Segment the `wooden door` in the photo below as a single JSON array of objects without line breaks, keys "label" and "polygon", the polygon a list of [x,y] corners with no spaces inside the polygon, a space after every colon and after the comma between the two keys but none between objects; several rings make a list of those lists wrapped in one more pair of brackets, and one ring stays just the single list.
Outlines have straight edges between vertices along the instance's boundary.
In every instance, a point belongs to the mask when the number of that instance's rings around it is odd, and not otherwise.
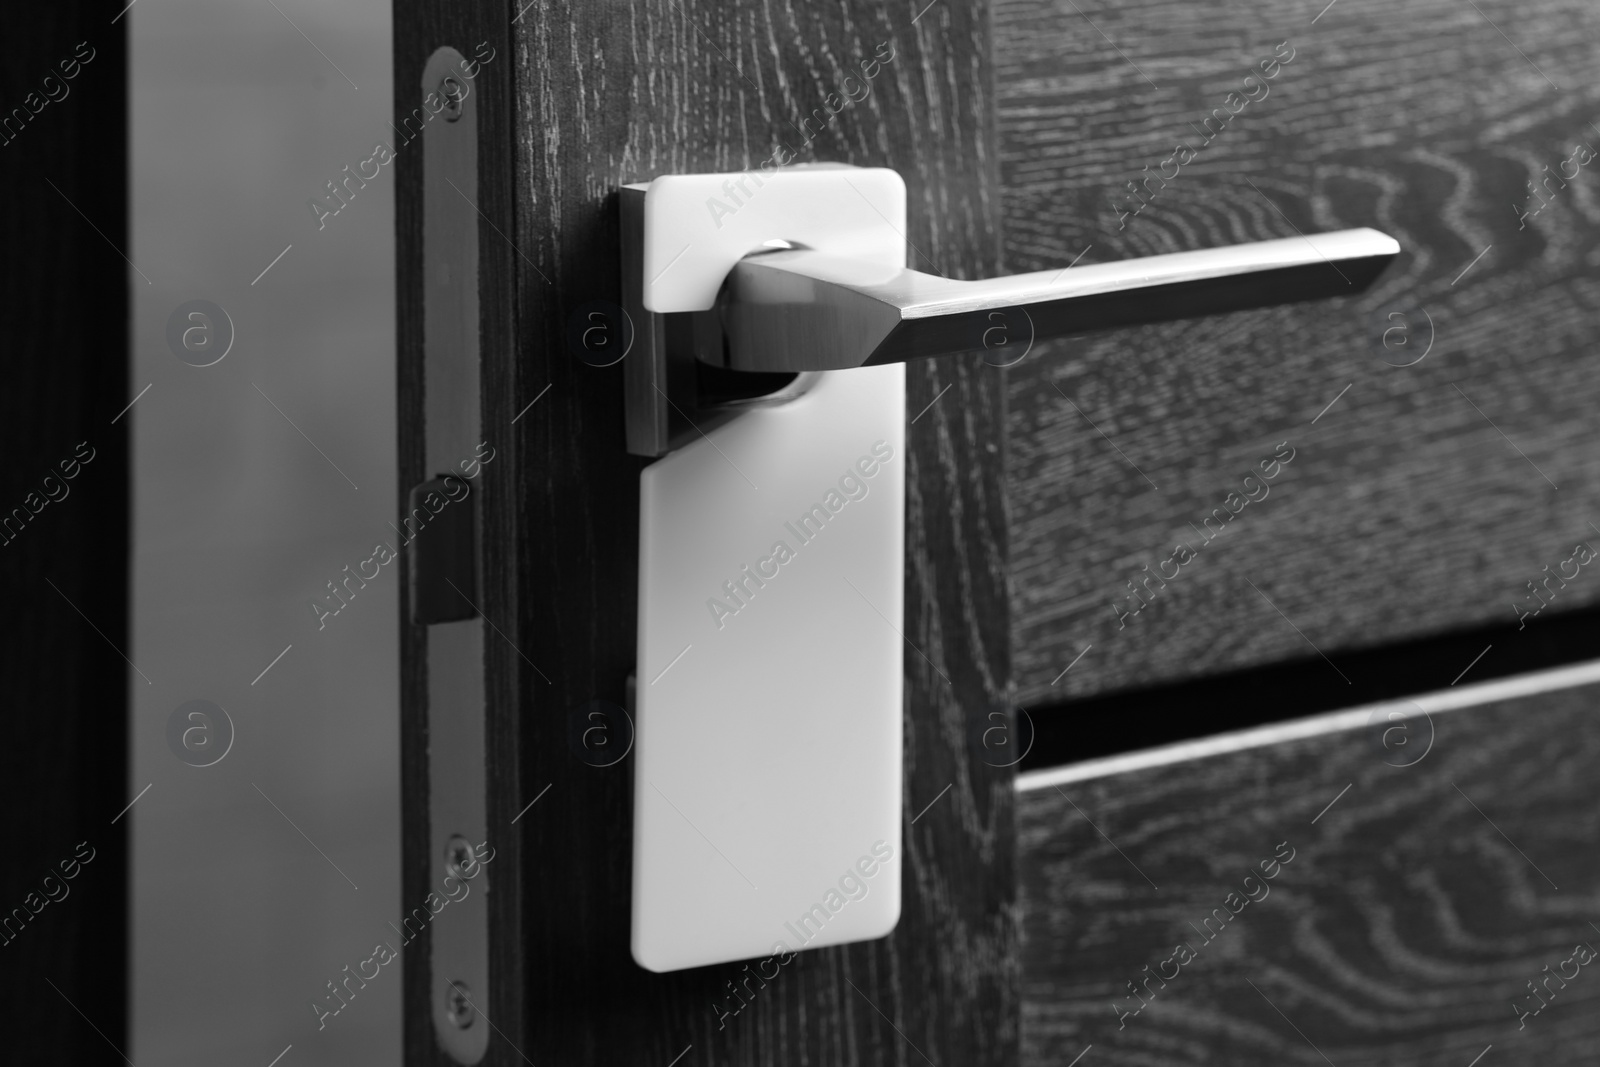
[{"label": "wooden door", "polygon": [[[800,954],[765,982],[735,964],[656,976],[637,967],[628,953],[631,765],[591,766],[569,745],[569,719],[597,698],[621,706],[634,659],[639,460],[625,452],[621,367],[589,367],[567,343],[568,320],[588,301],[620,302],[618,186],[662,175],[753,167],[782,144],[794,158],[896,167],[908,182],[912,245],[939,273],[977,277],[996,271],[998,240],[988,18],[983,5],[943,2],[919,11],[851,1],[829,7],[780,9],[741,2],[440,4],[396,3],[396,110],[402,119],[418,108],[422,68],[441,45],[484,60],[476,76],[482,432],[499,457],[482,472],[479,605],[495,633],[486,646],[487,839],[492,845],[487,1063],[589,1064],[1014,1063],[1017,1051],[1012,772],[973,740],[1008,713],[1009,653],[1001,375],[976,359],[910,368],[905,631],[905,879],[899,928],[884,941]],[[423,256],[423,159],[400,149],[399,168],[400,445],[402,494],[436,472],[424,466],[423,308],[430,279]],[[436,877],[428,826],[425,634],[408,622],[403,633],[406,902],[421,904]],[[451,1063],[435,1042],[427,932],[407,953],[407,1062]],[[844,107],[839,86],[869,62],[876,71],[866,97]]]},{"label": "wooden door", "polygon": [[[1581,1062],[1589,1030],[1580,986],[1525,1026],[1508,1004],[1573,953],[1600,875],[1581,846],[1594,804],[1580,766],[1593,741],[1591,676],[1528,673],[1593,657],[1596,587],[1548,577],[1593,520],[1591,289],[1598,216],[1581,171],[1587,85],[1600,68],[1588,7],[1554,0],[1529,10],[1422,0],[1395,6],[1130,2],[1065,6],[1037,0],[780,10],[739,2],[397,6],[397,111],[414,110],[421,67],[440,45],[494,53],[478,80],[482,426],[505,458],[484,475],[479,602],[497,637],[487,645],[487,835],[498,847],[490,919],[489,1062],[914,1063],[1239,1062]],[[802,955],[764,983],[733,964],[657,977],[627,956],[630,784],[626,765],[589,766],[567,744],[569,716],[595,699],[622,705],[633,652],[637,472],[623,445],[620,369],[586,366],[564,335],[576,308],[618,298],[618,186],[664,173],[748,168],[782,145],[797,159],[895,166],[909,183],[913,264],[955,277],[1017,272],[1367,224],[1396,234],[1406,255],[1366,296],[1041,346],[1008,373],[957,359],[911,367],[906,638],[905,912],[886,941]],[[401,486],[423,480],[421,166],[401,156]],[[407,901],[430,891],[422,632],[405,631]],[[1176,530],[1225,506],[1238,470],[1275,456],[1287,475],[1229,528],[1179,579],[1150,579]],[[1012,834],[1013,772],[986,759],[973,730],[1017,697],[1038,731]],[[1172,958],[1172,925],[1218,907],[1241,919],[1175,986],[1129,986]],[[407,970],[407,1057],[436,1063],[426,935]],[[1427,757],[1392,751],[1385,700],[1431,691]],[[1267,730],[1117,763],[1081,760],[1258,724]],[[1273,898],[1233,910],[1234,880],[1274,863]],[[844,106],[835,87],[869,55],[881,65],[865,98]]]},{"label": "wooden door", "polygon": [[[1596,584],[1574,547],[1597,536],[1595,277],[1600,226],[1587,152],[1600,145],[1590,87],[1600,69],[1595,6],[1562,2],[1266,3],[998,0],[993,15],[1007,269],[1028,271],[1090,249],[1085,262],[1340,226],[1374,225],[1396,235],[1405,251],[1388,276],[1359,300],[1253,312],[1050,347],[1011,372],[1009,390],[1016,689],[1039,727],[1038,770],[1024,773],[1018,813],[1023,943],[1023,1063],[1097,1063],[1518,1064],[1592,1062],[1596,996],[1573,949],[1596,941],[1600,864],[1593,858],[1595,670],[1551,670],[1600,657]],[[1194,530],[1238,483],[1238,473],[1283,442],[1296,454],[1270,498],[1248,504],[1216,541]],[[1161,566],[1176,539],[1190,538],[1199,553],[1119,627],[1130,586]],[[1391,734],[1383,701],[1414,696],[1432,715]],[[1244,883],[1280,847],[1293,858],[1256,902]],[[1269,57],[1282,66],[1265,97],[1244,103],[1246,71]],[[1194,742],[1114,762],[1080,762],[1187,738]]]},{"label": "wooden door", "polygon": [[1581,1064],[1592,1063],[1598,992],[1585,980],[1600,940],[1592,912],[1600,874],[1592,849],[1600,803],[1595,777],[1600,670],[1593,664],[1418,697],[1424,708],[1390,705],[1310,718],[1105,763],[1093,761],[1031,776],[1018,798],[1023,920],[1023,1063],[1067,1063],[1092,1045],[1083,1063],[1369,1064]]}]

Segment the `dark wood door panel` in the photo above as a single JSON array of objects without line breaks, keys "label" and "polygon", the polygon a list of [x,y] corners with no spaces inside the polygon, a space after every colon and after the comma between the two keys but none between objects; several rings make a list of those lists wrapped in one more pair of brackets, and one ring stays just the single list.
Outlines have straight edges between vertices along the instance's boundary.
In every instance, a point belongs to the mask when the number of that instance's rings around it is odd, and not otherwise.
[{"label": "dark wood door panel", "polygon": [[1108,1064],[1176,1063],[1465,1066],[1492,1044],[1484,1064],[1592,1064],[1600,1034],[1600,971],[1571,959],[1578,944],[1600,945],[1600,874],[1593,844],[1600,832],[1600,784],[1592,770],[1600,751],[1600,686],[1587,685],[1432,715],[1432,748],[1415,760],[1429,731],[1414,717],[1407,742],[1361,727],[1018,793],[1018,823],[1023,940],[1023,1063],[1064,1065],[1091,1043],[1088,1062]]},{"label": "dark wood door panel", "polygon": [[[1021,700],[1040,701],[1249,666],[1324,651],[1374,645],[1455,628],[1518,621],[1513,604],[1537,605],[1528,590],[1600,527],[1600,440],[1591,415],[1600,399],[1600,356],[1592,342],[1600,301],[1600,162],[1571,162],[1578,143],[1600,150],[1600,8],[1581,2],[1375,4],[1344,0],[1314,20],[1323,4],[1120,1],[1090,6],[1003,0],[994,6],[1006,269],[1019,271],[1354,226],[1370,225],[1396,235],[1406,252],[1367,296],[1044,345],[1011,370],[1008,390],[1016,669]],[[1285,441],[1295,456],[1257,501],[1238,505],[1245,475]],[[1584,571],[1553,596],[1549,614],[1600,601],[1600,584]],[[1540,214],[1520,222],[1546,165],[1553,177]],[[1293,52],[1271,79],[1245,84],[1250,68]],[[1177,578],[1142,586],[1137,615],[1126,584],[1157,570]],[[1150,175],[1148,203],[1134,214],[1127,184]],[[1218,536],[1204,518],[1238,510]],[[1193,561],[1166,563],[1182,540]],[[1428,344],[1420,363],[1391,367]]]},{"label": "dark wood door panel", "polygon": [[[777,162],[838,161],[894,167],[907,179],[911,244],[941,273],[981,277],[997,270],[998,234],[986,7],[948,0],[924,12],[853,1],[805,10],[743,2],[469,5],[451,10],[407,1],[396,6],[396,81],[402,113],[432,48],[493,40],[501,56],[479,76],[483,229],[484,427],[508,460],[486,469],[485,613],[506,640],[490,642],[489,802],[491,839],[511,843],[497,854],[491,907],[492,1063],[760,1064],[1015,1063],[1017,1045],[1012,770],[973,741],[1006,713],[1009,678],[1001,377],[976,360],[908,368],[908,409],[924,413],[908,433],[904,887],[900,925],[887,940],[798,954],[773,978],[761,960],[659,975],[640,970],[628,954],[633,763],[591,767],[568,746],[569,714],[598,698],[621,704],[635,649],[639,460],[624,453],[622,367],[588,367],[565,340],[570,316],[589,300],[620,302],[617,187],[661,175],[754,168],[784,145]],[[420,464],[419,172],[401,180],[402,485],[425,476]],[[425,781],[424,684],[415,629],[407,629],[405,692],[407,782]],[[432,1042],[426,967],[407,970],[407,1062],[446,1062]],[[406,899],[427,893],[427,794],[407,789]],[[862,96],[863,63],[874,75]]]}]

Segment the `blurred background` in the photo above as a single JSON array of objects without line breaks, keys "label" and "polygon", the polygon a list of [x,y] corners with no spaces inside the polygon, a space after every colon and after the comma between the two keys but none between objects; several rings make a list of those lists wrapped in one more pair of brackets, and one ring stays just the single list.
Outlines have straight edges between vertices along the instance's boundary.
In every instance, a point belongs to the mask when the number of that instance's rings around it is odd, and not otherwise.
[{"label": "blurred background", "polygon": [[[292,1045],[282,1065],[399,1062],[401,979],[389,966],[320,1030],[312,1004],[343,971],[369,957],[398,914],[397,570],[388,567],[320,630],[310,602],[386,539],[395,510],[393,172],[388,166],[320,229],[307,201],[391,134],[391,20],[389,0],[145,0],[128,10],[131,56],[132,240],[134,319],[133,405],[133,663],[132,793],[149,787],[132,809],[132,1061],[169,1064],[267,1063]],[[175,309],[198,299],[223,309],[221,322],[178,317],[193,350],[178,358],[166,335]],[[217,705],[198,719],[173,712],[193,700]]]}]

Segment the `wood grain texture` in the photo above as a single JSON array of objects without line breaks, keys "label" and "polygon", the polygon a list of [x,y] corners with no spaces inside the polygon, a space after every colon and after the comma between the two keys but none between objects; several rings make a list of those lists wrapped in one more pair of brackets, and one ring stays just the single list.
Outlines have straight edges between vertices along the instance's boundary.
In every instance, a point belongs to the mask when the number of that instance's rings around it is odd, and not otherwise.
[{"label": "wood grain texture", "polygon": [[[737,1015],[720,1024],[716,1009],[739,965],[653,976],[628,955],[632,763],[596,769],[568,748],[568,716],[594,698],[621,704],[634,653],[639,460],[624,454],[621,367],[590,368],[568,349],[563,330],[581,303],[619,298],[616,186],[664,174],[754,167],[784,141],[802,159],[894,166],[907,178],[914,253],[952,276],[980,276],[997,268],[997,209],[987,8],[946,0],[923,14],[849,0],[818,6],[660,0],[637,5],[533,3],[511,24],[511,10],[476,8],[474,28],[441,20],[434,5],[398,5],[396,82],[403,94],[441,34],[508,34],[503,63],[482,75],[483,211],[507,237],[485,230],[485,427],[509,460],[487,470],[486,612],[507,640],[491,643],[490,839],[510,843],[495,860],[491,1063],[558,1063],[796,1064],[1015,1063],[1017,1032],[1011,769],[989,766],[976,728],[1008,708],[1009,646],[1003,459],[1003,383],[994,370],[966,362],[914,368],[908,376],[911,412],[948,393],[910,428],[908,451],[905,771],[904,904],[898,929],[885,941],[800,954]],[[416,285],[417,174],[401,175],[401,236],[402,482],[418,473]],[[845,109],[808,143],[799,126],[884,41],[895,50],[863,101]],[[406,782],[424,773],[415,635],[406,648]],[[426,981],[407,972],[408,1063],[440,1063],[427,1031]],[[426,796],[407,788],[407,895],[421,894]],[[513,827],[510,821],[548,785],[550,791]],[[512,419],[547,386],[550,391],[512,427]],[[949,785],[949,791],[911,827],[908,822]]]},{"label": "wood grain texture", "polygon": [[[0,32],[11,47],[0,70],[0,117],[12,121],[0,137],[0,223],[6,250],[0,270],[0,338],[4,338],[5,385],[0,390],[0,435],[6,460],[0,468],[0,590],[8,611],[0,662],[5,680],[5,744],[0,747],[0,805],[6,828],[7,857],[0,865],[0,995],[8,1009],[4,1059],[17,1063],[119,1063],[127,1045],[128,819],[112,822],[129,802],[127,680],[132,673],[119,650],[128,650],[129,463],[126,420],[112,422],[128,401],[129,278],[142,286],[118,251],[128,249],[125,24],[110,25],[120,5],[66,1],[50,5],[10,5],[0,17]],[[89,59],[64,83],[58,63],[72,59],[82,41]],[[61,863],[92,855],[65,881]],[[63,480],[62,461],[74,463],[74,478]]]},{"label": "wood grain texture", "polygon": [[[1592,415],[1600,396],[1593,326],[1600,303],[1600,186],[1591,162],[1519,231],[1529,181],[1558,166],[1580,141],[1600,149],[1600,9],[1581,0],[1464,4],[1443,0],[1323,3],[1120,0],[1077,6],[1034,0],[998,0],[995,41],[1007,271],[1095,262],[1364,224],[1391,233],[1405,253],[1367,296],[1038,346],[1008,381],[1015,658],[1020,700],[1052,700],[1297,657],[1517,618],[1511,605],[1600,525],[1600,450]],[[1265,500],[1249,505],[1209,547],[1193,530],[1283,440],[1298,451]],[[1263,98],[1244,106],[1207,145],[1196,130],[1283,40],[1296,51]],[[1198,556],[1125,627],[1111,608],[1146,564],[1154,571],[1184,539]],[[1128,182],[1158,173],[1181,141],[1199,153],[1120,230],[1116,198]],[[1434,325],[1432,351],[1414,367],[1387,366],[1381,338],[1393,305],[1406,308],[1414,351]],[[1600,581],[1586,571],[1556,598],[1549,612],[1600,602]],[[1093,649],[1053,686],[1061,671],[1089,645]]]},{"label": "wood grain texture", "polygon": [[[1511,1003],[1537,1007],[1525,984],[1561,967],[1580,941],[1600,947],[1600,868],[1592,844],[1600,830],[1600,786],[1591,770],[1600,753],[1600,689],[1588,686],[1435,715],[1432,751],[1411,766],[1392,766],[1370,730],[1347,731],[1019,794],[1018,824],[1023,917],[1023,1063],[1063,1065],[1092,1043],[1084,1063],[1422,1065],[1465,1067],[1492,1043],[1484,1064],[1592,1064],[1600,1029],[1600,973],[1588,965],[1536,1015],[1520,1021]],[[1294,854],[1258,901],[1230,907],[1226,896],[1283,841]],[[1196,956],[1139,1011],[1126,983],[1144,980],[1146,965],[1171,977],[1177,943],[1188,942]],[[1225,923],[1213,918],[1209,942],[1196,929],[1215,908],[1239,911]]]}]

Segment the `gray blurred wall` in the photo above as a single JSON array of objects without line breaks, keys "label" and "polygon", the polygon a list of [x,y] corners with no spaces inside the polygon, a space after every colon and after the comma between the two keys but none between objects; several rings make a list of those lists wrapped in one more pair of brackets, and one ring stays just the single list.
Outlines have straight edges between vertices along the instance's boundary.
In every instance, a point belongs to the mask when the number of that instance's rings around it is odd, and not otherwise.
[{"label": "gray blurred wall", "polygon": [[[279,1065],[399,1063],[399,966],[390,964],[320,1030],[311,1005],[332,979],[369,957],[398,915],[397,568],[387,567],[320,633],[309,600],[386,538],[394,504],[393,167],[385,169],[320,231],[306,201],[390,134],[390,10],[386,0],[141,0],[131,10],[132,256],[135,318],[133,392],[150,386],[133,407],[134,487],[133,791],[151,786],[132,808],[133,1062],[172,1065],[232,1063],[265,1066],[292,1044]],[[174,307],[197,298],[221,305],[234,324],[233,347],[218,364],[195,368],[169,351],[165,327]],[[224,708],[235,735],[225,757],[205,768],[183,763],[168,744],[168,719],[180,704],[207,699]]]}]

